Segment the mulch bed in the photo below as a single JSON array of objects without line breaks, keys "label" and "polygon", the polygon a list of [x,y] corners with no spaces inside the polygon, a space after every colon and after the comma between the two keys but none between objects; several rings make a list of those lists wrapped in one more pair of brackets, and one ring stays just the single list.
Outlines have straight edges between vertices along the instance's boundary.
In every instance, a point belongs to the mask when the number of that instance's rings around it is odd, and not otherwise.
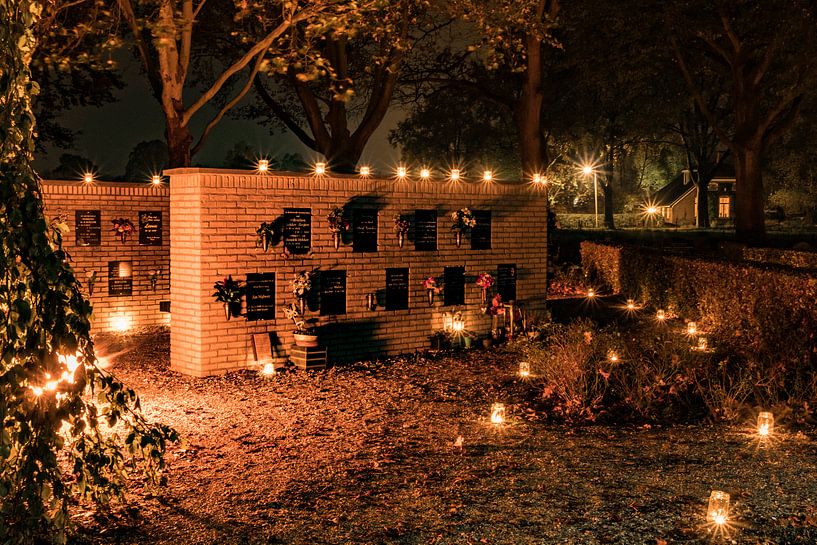
[{"label": "mulch bed", "polygon": [[[510,351],[499,349],[433,356],[417,356],[354,364],[319,372],[288,372],[266,379],[250,371],[203,379],[190,378],[168,371],[168,333],[155,331],[126,339],[106,339],[100,350],[115,354],[113,372],[140,393],[146,415],[176,427],[186,442],[169,450],[168,486],[157,496],[148,494],[136,478],[128,502],[107,512],[79,511],[74,543],[247,544],[399,544],[602,544],[710,543],[714,536],[703,524],[710,489],[723,489],[732,495],[737,523],[725,543],[817,543],[817,442],[814,435],[790,431],[769,445],[759,445],[741,426],[613,427],[569,427],[549,422],[531,408],[532,384],[514,377],[518,362]],[[505,402],[510,422],[498,427],[488,423],[490,403]],[[462,451],[452,445],[458,434],[465,438]]]}]

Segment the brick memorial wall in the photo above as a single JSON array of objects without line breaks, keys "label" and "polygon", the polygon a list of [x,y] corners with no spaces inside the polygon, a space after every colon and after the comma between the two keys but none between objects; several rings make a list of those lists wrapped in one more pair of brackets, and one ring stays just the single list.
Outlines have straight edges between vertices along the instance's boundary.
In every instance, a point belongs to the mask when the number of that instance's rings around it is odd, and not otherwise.
[{"label": "brick memorial wall", "polygon": [[[94,332],[116,331],[121,332],[132,331],[143,327],[169,324],[170,318],[169,308],[162,309],[162,302],[170,303],[170,281],[169,190],[166,185],[108,182],[42,181],[42,189],[47,217],[63,215],[70,229],[64,239],[64,247],[71,257],[71,263],[86,295],[93,305],[92,328]],[[128,219],[135,229],[125,242],[113,231],[113,219]]]},{"label": "brick memorial wall", "polygon": [[[330,360],[339,362],[369,356],[405,353],[429,347],[429,335],[442,328],[443,314],[462,310],[467,330],[476,334],[488,333],[492,319],[481,312],[481,291],[474,283],[478,273],[489,272],[502,280],[498,290],[524,304],[530,314],[543,311],[546,291],[546,230],[544,194],[529,185],[436,181],[403,181],[281,173],[261,175],[244,171],[190,168],[170,170],[170,242],[173,324],[171,331],[171,366],[175,371],[201,376],[256,366],[252,334],[271,333],[273,349],[279,357],[287,354],[293,341],[293,324],[284,317],[281,306],[292,301],[288,284],[300,271],[314,272],[314,290],[308,301],[307,317],[318,319],[320,343],[327,347]],[[214,282],[228,276],[251,284],[240,316],[227,321],[222,305],[212,297]],[[464,206],[474,210],[479,225],[456,247],[449,214]],[[344,206],[351,227],[336,250],[327,217],[334,206]],[[267,252],[257,245],[256,230],[263,221],[276,223],[282,235]],[[444,291],[430,307],[422,281],[429,276],[445,281]],[[393,221],[395,214],[403,214],[412,224],[403,248],[399,247]],[[367,308],[369,294],[376,308]]]}]

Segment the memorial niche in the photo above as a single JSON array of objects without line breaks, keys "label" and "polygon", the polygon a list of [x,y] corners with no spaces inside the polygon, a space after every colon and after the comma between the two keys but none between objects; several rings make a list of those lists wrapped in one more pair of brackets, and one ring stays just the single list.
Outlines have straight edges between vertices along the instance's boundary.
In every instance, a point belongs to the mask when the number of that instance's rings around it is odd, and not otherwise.
[{"label": "memorial niche", "polygon": [[386,268],[386,277],[385,306],[386,310],[403,310],[409,308],[409,268]]},{"label": "memorial niche", "polygon": [[275,273],[267,272],[269,273],[248,273],[246,279],[246,318],[251,321],[260,320],[270,320],[275,319],[275,290],[276,284],[275,277]]},{"label": "memorial niche", "polygon": [[309,253],[311,248],[311,208],[285,208],[283,215],[283,234],[285,251],[290,254],[297,255],[304,255]]},{"label": "memorial niche", "polygon": [[443,277],[444,291],[443,289],[444,306],[465,305],[465,275],[463,266],[455,266],[453,267],[445,267]]},{"label": "memorial niche", "polygon": [[513,301],[517,299],[517,269],[515,264],[500,264],[497,268],[497,292],[501,297],[504,302]]},{"label": "memorial niche", "polygon": [[353,252],[376,252],[378,240],[378,212],[374,209],[358,209],[353,211]]},{"label": "memorial niche", "polygon": [[422,251],[437,251],[437,214],[436,210],[415,210],[414,226],[415,228],[414,236],[415,250]]},{"label": "memorial niche", "polygon": [[491,211],[472,210],[476,222],[475,226],[471,229],[471,250],[484,250],[491,249],[492,245],[491,237],[492,233],[491,216]]},{"label": "memorial niche", "polygon": [[133,273],[132,262],[128,261],[113,261],[108,263],[108,296],[131,296],[133,285]]},{"label": "memorial niche", "polygon": [[75,216],[76,244],[79,246],[101,246],[101,214],[99,210],[77,210]]},{"label": "memorial niche", "polygon": [[321,316],[346,314],[346,270],[332,270],[328,271],[319,271],[320,313]]},{"label": "memorial niche", "polygon": [[138,215],[139,227],[139,244],[146,246],[162,246],[162,211],[140,211]]}]

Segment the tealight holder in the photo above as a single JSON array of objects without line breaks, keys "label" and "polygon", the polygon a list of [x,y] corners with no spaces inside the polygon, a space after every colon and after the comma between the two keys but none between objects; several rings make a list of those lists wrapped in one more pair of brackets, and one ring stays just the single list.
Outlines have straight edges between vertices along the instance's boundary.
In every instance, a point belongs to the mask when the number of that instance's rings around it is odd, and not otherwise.
[{"label": "tealight holder", "polygon": [[710,495],[707,512],[707,522],[716,524],[720,526],[726,523],[729,515],[730,495],[725,492],[717,490],[713,490]]},{"label": "tealight holder", "polygon": [[767,411],[763,411],[758,414],[757,423],[757,432],[759,436],[764,437],[768,437],[773,432],[774,426],[774,418],[773,413]]},{"label": "tealight holder", "polygon": [[500,403],[494,403],[491,407],[491,423],[496,425],[503,424],[505,420],[506,410],[504,404]]}]

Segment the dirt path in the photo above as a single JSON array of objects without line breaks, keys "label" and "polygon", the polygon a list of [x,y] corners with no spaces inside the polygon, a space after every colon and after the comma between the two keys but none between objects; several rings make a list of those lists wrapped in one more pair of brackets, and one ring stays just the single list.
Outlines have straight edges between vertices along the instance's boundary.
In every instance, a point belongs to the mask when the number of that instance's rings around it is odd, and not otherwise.
[{"label": "dirt path", "polygon": [[[409,358],[380,363],[370,362],[317,373],[294,372],[263,379],[250,372],[209,379],[190,379],[167,371],[167,335],[146,335],[118,357],[114,372],[141,393],[146,414],[178,428],[188,444],[170,450],[169,484],[161,498],[144,497],[136,481],[131,503],[108,517],[78,517],[82,528],[76,543],[311,544],[315,543],[494,544],[597,543],[644,544],[709,542],[711,536],[703,526],[706,498],[713,487],[731,492],[742,527],[732,534],[737,543],[817,543],[817,440],[794,432],[772,445],[761,449],[741,429],[703,426],[658,429],[597,427],[572,429],[542,422],[524,403],[530,387],[513,376],[517,361],[505,352],[472,352],[459,357]],[[510,421],[499,428],[487,422],[491,402],[507,403]],[[458,435],[465,437],[462,453],[451,445]]]}]

